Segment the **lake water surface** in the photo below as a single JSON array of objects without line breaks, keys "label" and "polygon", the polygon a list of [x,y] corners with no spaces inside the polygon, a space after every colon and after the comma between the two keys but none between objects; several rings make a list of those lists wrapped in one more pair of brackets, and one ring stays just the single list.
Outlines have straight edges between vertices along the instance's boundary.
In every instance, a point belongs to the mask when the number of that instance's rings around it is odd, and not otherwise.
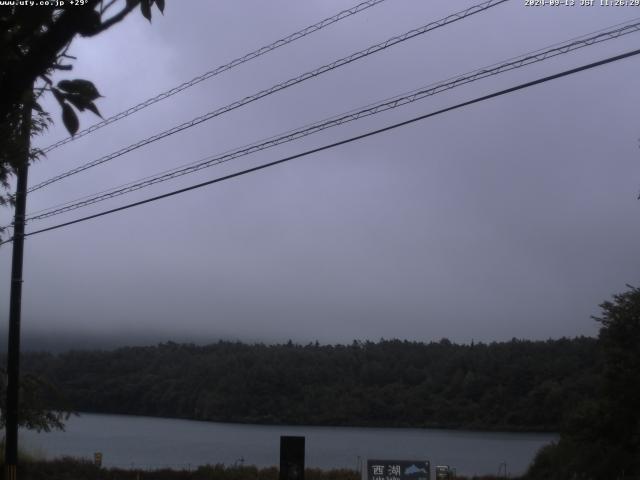
[{"label": "lake water surface", "polygon": [[78,457],[93,458],[94,452],[103,452],[103,466],[153,469],[166,467],[181,468],[194,468],[200,465],[221,463],[232,465],[242,458],[245,465],[270,466],[279,465],[279,436],[284,435],[301,435],[306,437],[306,466],[314,468],[357,468],[359,459],[430,460],[432,465],[445,464],[457,467],[458,473],[466,475],[497,473],[501,463],[506,462],[508,472],[512,474],[523,473],[539,448],[556,439],[554,434],[502,433],[420,429],[243,425],[145,417],[113,415],[84,414],[69,419],[65,432],[40,433],[20,431],[20,443],[25,449],[50,458],[66,455]]}]

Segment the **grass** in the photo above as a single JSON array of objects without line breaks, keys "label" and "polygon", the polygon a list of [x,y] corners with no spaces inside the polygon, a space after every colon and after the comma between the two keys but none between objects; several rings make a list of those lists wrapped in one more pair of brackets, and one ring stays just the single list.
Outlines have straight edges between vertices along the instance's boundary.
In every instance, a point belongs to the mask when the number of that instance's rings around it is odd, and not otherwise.
[{"label": "grass", "polygon": [[[208,465],[199,467],[194,470],[176,470],[172,469],[146,470],[107,468],[101,468],[87,460],[65,457],[52,460],[35,459],[28,459],[24,457],[22,462],[19,466],[18,475],[19,480],[279,480],[279,471],[277,467],[261,468],[250,466],[236,467],[220,465]],[[354,470],[340,469],[333,470],[305,469],[305,480],[360,480],[360,473]],[[494,476],[483,476],[470,478],[457,476],[457,480],[499,480]],[[0,479],[4,479],[4,469],[1,470]]]},{"label": "grass", "polygon": [[[24,462],[29,463],[41,461],[45,460],[45,455],[41,450],[37,449],[28,449],[20,448],[18,454],[19,462]],[[4,465],[5,459],[5,444],[4,439],[0,439],[0,465]]]}]

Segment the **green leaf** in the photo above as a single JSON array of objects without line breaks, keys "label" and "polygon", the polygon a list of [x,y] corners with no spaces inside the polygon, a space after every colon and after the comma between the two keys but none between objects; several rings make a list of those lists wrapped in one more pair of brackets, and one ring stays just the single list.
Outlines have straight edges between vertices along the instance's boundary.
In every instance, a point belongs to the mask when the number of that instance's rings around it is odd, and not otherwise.
[{"label": "green leaf", "polygon": [[99,111],[94,102],[89,102],[86,107],[86,108],[92,112],[96,115],[102,118],[102,116]]},{"label": "green leaf", "polygon": [[162,14],[164,14],[165,2],[165,0],[155,0],[155,2]]},{"label": "green leaf", "polygon": [[64,125],[72,136],[78,131],[79,125],[79,121],[76,114],[70,105],[65,102],[62,106],[62,117]]},{"label": "green leaf", "polygon": [[84,97],[79,94],[67,93],[64,98],[74,105],[78,110],[83,111],[87,109],[91,111],[98,116],[102,117],[97,108],[95,104],[91,101]]},{"label": "green leaf", "polygon": [[90,36],[95,35],[98,31],[102,23],[100,14],[94,10],[88,10],[82,17],[80,22],[77,26],[77,30],[81,35],[86,36]]},{"label": "green leaf", "polygon": [[62,91],[80,95],[89,101],[95,100],[101,96],[94,84],[90,81],[82,79],[76,79],[72,80],[63,80],[58,82],[58,86]]},{"label": "green leaf", "polygon": [[61,91],[55,88],[51,88],[52,92],[55,98],[61,106],[64,105],[64,96]]},{"label": "green leaf", "polygon": [[74,106],[81,112],[85,110],[87,101],[84,100],[80,95],[76,94],[66,94],[65,93],[64,98],[68,101]]},{"label": "green leaf", "polygon": [[140,7],[141,7],[141,11],[144,17],[149,21],[151,21],[151,4],[150,0],[141,0]]},{"label": "green leaf", "polygon": [[33,109],[40,113],[45,113],[41,106],[38,102],[34,101],[33,104]]},{"label": "green leaf", "polygon": [[72,91],[73,86],[74,82],[69,80],[63,80],[58,82],[58,87],[63,90],[66,91]]}]

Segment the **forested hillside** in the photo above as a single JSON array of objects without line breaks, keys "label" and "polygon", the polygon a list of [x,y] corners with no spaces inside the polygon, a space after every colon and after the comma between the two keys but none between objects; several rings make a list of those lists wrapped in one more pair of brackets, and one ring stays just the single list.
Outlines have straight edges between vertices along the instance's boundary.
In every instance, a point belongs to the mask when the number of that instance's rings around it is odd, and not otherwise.
[{"label": "forested hillside", "polygon": [[356,342],[348,346],[294,345],[270,345],[221,342],[206,346],[182,345],[169,342],[157,346],[124,348],[112,351],[74,351],[62,354],[30,353],[23,357],[23,370],[41,375],[56,385],[77,411],[144,415],[235,422],[335,425],[438,427],[519,430],[558,430],[565,413],[581,401],[594,395],[599,377],[599,362],[594,338],[577,338],[534,342],[515,340],[503,343],[456,345],[446,340],[427,344],[404,341]]}]

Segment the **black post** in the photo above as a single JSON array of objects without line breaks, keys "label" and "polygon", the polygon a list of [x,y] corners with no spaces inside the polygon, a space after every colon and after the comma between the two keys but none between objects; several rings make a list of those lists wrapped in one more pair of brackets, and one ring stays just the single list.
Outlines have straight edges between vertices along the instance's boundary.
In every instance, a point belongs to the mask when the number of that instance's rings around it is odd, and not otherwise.
[{"label": "black post", "polygon": [[280,467],[279,480],[304,480],[305,456],[305,436],[280,436]]},{"label": "black post", "polygon": [[20,346],[20,332],[24,238],[28,170],[30,143],[32,100],[32,89],[27,92],[23,103],[21,133],[21,141],[23,146],[22,157],[17,168],[17,184],[16,188],[12,258],[9,324],[7,366],[7,389],[5,451],[5,480],[16,480],[17,476],[19,396],[19,368]]}]

